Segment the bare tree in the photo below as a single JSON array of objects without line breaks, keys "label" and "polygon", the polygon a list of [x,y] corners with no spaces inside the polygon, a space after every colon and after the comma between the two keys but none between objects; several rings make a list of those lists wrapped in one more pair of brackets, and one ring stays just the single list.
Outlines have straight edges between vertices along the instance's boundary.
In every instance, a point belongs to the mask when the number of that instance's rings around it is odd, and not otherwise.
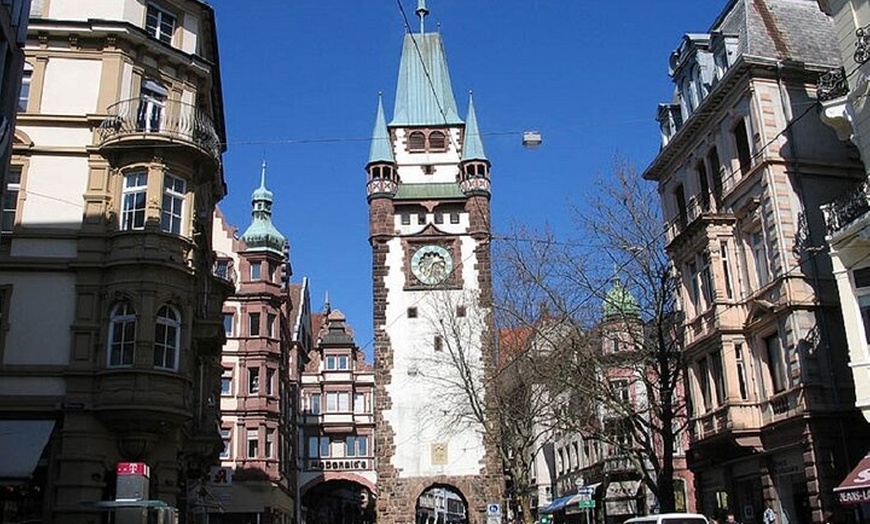
[{"label": "bare tree", "polygon": [[534,521],[529,496],[535,487],[532,481],[536,461],[551,432],[549,410],[552,405],[532,362],[533,355],[543,351],[531,330],[512,330],[508,340],[496,351],[491,329],[492,317],[488,309],[468,306],[476,303],[476,292],[470,291],[460,294],[434,291],[429,294],[427,310],[435,312],[430,323],[431,333],[436,339],[436,350],[421,361],[427,377],[441,384],[431,399],[433,406],[451,406],[441,419],[445,431],[474,427],[497,453],[509,482],[506,499],[516,519],[528,524]]},{"label": "bare tree", "polygon": [[665,237],[654,185],[644,182],[629,164],[617,160],[610,177],[598,183],[597,192],[575,210],[580,239],[556,239],[550,232],[532,233],[522,230],[501,242],[497,258],[503,265],[504,276],[499,289],[499,321],[536,326],[540,314],[532,312],[534,303],[545,304],[551,315],[574,328],[539,333],[554,350],[547,358],[535,360],[538,376],[546,377],[560,408],[553,410],[552,426],[563,432],[573,432],[599,443],[613,458],[628,461],[657,501],[660,511],[675,511],[674,449],[686,424],[686,409],[683,392],[684,363],[678,321],[677,282],[665,250]]}]

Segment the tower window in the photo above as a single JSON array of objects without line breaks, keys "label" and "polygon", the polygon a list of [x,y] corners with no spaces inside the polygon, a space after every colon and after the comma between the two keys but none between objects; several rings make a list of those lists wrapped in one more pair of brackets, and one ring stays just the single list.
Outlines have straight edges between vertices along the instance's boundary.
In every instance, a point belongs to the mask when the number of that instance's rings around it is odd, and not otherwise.
[{"label": "tower window", "polygon": [[435,166],[430,164],[427,164],[422,166],[423,174],[428,175],[433,175],[435,172]]},{"label": "tower window", "polygon": [[438,352],[443,351],[443,339],[440,335],[436,335],[434,338],[434,351]]},{"label": "tower window", "polygon": [[426,215],[423,213],[418,213],[417,216],[417,221],[418,225],[424,225],[426,222]]},{"label": "tower window", "polygon": [[418,311],[416,307],[409,307],[407,310],[407,314],[408,318],[417,318],[418,314]]},{"label": "tower window", "polygon": [[455,212],[451,212],[453,213],[450,213],[450,220],[451,224],[457,224],[460,222],[459,217],[459,213]]},{"label": "tower window", "polygon": [[442,224],[443,222],[443,213],[438,212],[434,212],[434,223],[437,224]]},{"label": "tower window", "polygon": [[447,147],[446,135],[440,131],[433,131],[429,136],[429,147],[430,151],[435,152],[441,152],[446,151]]},{"label": "tower window", "polygon": [[408,141],[408,148],[410,152],[425,152],[425,143],[426,141],[424,133],[419,131],[416,131],[409,134]]},{"label": "tower window", "polygon": [[401,224],[404,225],[410,225],[410,214],[404,212],[401,216]]},{"label": "tower window", "polygon": [[456,313],[457,317],[465,317],[466,315],[466,306],[462,305],[458,305],[456,309]]}]

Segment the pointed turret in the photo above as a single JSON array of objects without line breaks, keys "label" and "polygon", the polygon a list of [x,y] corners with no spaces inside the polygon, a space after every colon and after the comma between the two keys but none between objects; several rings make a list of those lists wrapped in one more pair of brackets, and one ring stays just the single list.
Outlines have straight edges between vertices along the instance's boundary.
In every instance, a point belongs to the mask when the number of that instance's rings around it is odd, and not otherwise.
[{"label": "pointed turret", "polygon": [[466,161],[477,160],[489,163],[484,151],[481,134],[479,130],[478,124],[473,102],[473,94],[469,91],[469,99],[464,142],[461,161]]},{"label": "pointed turret", "polygon": [[490,164],[485,154],[474,108],[472,93],[469,93],[469,101],[466,125],[460,165],[462,191],[467,195],[476,194],[489,197],[490,191]]},{"label": "pointed turret", "polygon": [[381,92],[379,93],[376,120],[372,135],[369,161],[366,168],[368,174],[367,191],[369,200],[377,198],[391,198],[396,194],[398,182],[397,168],[392,148],[392,144],[384,115]]},{"label": "pointed turret", "polygon": [[275,227],[271,220],[272,211],[273,195],[265,186],[266,162],[264,161],[262,165],[260,186],[252,194],[252,221],[240,239],[245,242],[248,251],[267,251],[280,255],[284,255],[285,238]]}]

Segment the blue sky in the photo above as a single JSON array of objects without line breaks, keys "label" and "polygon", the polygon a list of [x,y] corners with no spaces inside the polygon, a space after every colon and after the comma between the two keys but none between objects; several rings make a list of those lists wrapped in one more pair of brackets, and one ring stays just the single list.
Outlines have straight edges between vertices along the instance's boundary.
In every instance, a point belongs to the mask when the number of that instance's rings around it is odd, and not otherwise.
[{"label": "blue sky", "polygon": [[[364,172],[379,91],[383,91],[388,121],[391,115],[404,26],[397,0],[211,0],[217,19],[229,146],[224,159],[229,195],[219,204],[230,222],[244,230],[250,219],[250,193],[258,185],[261,159],[268,161],[267,185],[275,195],[275,224],[290,240],[295,282],[309,277],[314,309],[321,309],[326,291],[334,308],[342,309],[355,329],[357,344],[372,353],[371,268]],[[671,99],[673,88],[667,75],[668,58],[684,33],[707,31],[727,0],[632,0],[614,3],[579,0],[428,0],[427,31],[440,24],[460,113],[464,118],[468,91],[474,90],[475,107],[492,169],[494,234],[508,233],[514,224],[552,227],[556,233],[571,236],[570,203],[580,203],[596,179],[607,174],[617,154],[643,169],[659,150],[659,134],[654,117],[657,103]],[[520,146],[523,130],[540,130],[545,143],[533,152]],[[415,0],[402,0],[415,32],[418,28]]]}]

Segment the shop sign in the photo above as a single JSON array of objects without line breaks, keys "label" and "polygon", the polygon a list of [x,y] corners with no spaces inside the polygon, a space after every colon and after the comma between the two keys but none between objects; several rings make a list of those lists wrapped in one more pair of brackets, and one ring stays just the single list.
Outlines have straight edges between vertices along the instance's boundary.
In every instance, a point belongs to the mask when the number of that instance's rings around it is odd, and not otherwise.
[{"label": "shop sign", "polygon": [[840,504],[862,504],[870,501],[870,488],[865,488],[856,490],[840,491],[837,493]]},{"label": "shop sign", "polygon": [[315,470],[319,471],[326,470],[364,470],[368,469],[368,461],[363,459],[358,460],[315,460],[309,461],[309,470]]},{"label": "shop sign", "polygon": [[231,486],[233,483],[233,472],[232,468],[215,466],[210,469],[209,484],[217,486]]}]

